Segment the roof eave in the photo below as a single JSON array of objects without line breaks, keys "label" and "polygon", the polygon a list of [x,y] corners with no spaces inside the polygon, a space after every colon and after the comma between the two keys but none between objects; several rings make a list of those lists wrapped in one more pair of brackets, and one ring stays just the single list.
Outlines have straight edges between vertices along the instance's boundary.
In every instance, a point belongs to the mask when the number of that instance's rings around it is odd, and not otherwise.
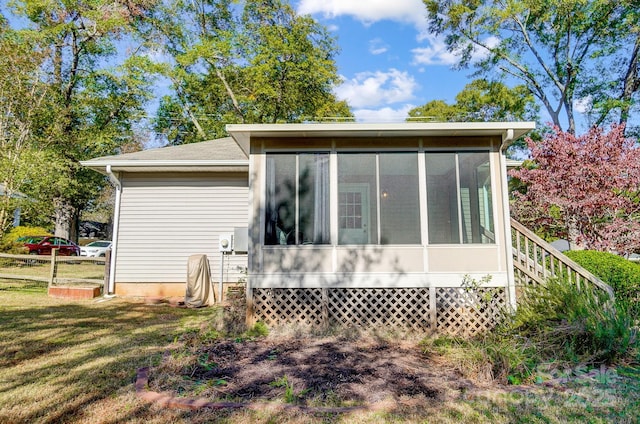
[{"label": "roof eave", "polygon": [[114,160],[108,161],[90,160],[79,162],[84,166],[102,173],[106,173],[106,167],[110,165],[112,171],[119,172],[169,172],[173,171],[178,172],[194,171],[211,172],[243,172],[248,171],[249,164],[249,160],[229,160],[225,161],[197,160],[183,160],[179,161],[171,160]]},{"label": "roof eave", "polygon": [[250,147],[250,141],[252,137],[341,137],[388,137],[411,136],[449,136],[453,137],[466,136],[486,136],[493,135],[502,137],[503,147],[535,128],[535,122],[466,122],[462,123],[411,123],[379,124],[346,123],[320,124],[230,124],[226,126],[226,130],[236,141],[245,154],[249,155]]}]

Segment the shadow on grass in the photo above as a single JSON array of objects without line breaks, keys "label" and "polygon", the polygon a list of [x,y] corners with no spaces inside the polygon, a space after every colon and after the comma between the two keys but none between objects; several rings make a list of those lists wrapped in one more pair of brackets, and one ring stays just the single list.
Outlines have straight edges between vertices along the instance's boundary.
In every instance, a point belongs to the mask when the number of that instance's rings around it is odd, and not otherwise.
[{"label": "shadow on grass", "polygon": [[[141,418],[137,415],[149,409],[135,400],[133,386],[137,368],[157,363],[162,354],[180,333],[189,328],[198,328],[210,321],[220,312],[217,308],[205,308],[196,310],[173,308],[167,305],[152,305],[118,299],[99,303],[95,301],[63,301],[47,298],[45,288],[35,295],[27,286],[15,290],[26,292],[14,293],[0,304],[0,422],[70,422],[79,421],[109,422],[114,410],[127,409],[125,416]],[[129,405],[112,405],[112,410],[100,411],[99,403],[113,404],[114,397],[123,399]]]},{"label": "shadow on grass", "polygon": [[32,287],[28,284],[9,288],[3,283],[0,295],[0,423],[146,423],[188,422],[193,423],[231,422],[310,422],[302,413],[277,410],[254,411],[212,410],[190,411],[171,409],[143,402],[135,394],[136,371],[141,367],[157,365],[166,352],[180,343],[180,336],[191,330],[204,331],[215,322],[220,322],[220,308],[189,309],[173,308],[166,304],[154,305],[116,298],[109,301],[71,301],[49,298],[44,287]]},{"label": "shadow on grass", "polygon": [[[204,331],[221,317],[219,308],[187,309],[173,308],[167,305],[152,305],[119,299],[101,302],[91,301],[70,301],[48,298],[44,288],[40,293],[24,292],[20,289],[7,290],[11,293],[0,306],[0,423],[71,423],[88,422],[111,423],[139,422],[152,423],[179,422],[201,423],[210,422],[325,422],[345,419],[336,415],[311,416],[300,411],[280,410],[277,405],[271,405],[262,410],[209,410],[191,411],[167,409],[155,404],[148,404],[136,397],[134,385],[137,370],[142,367],[158,365],[166,351],[181,351],[181,336],[191,330]],[[305,362],[320,358],[320,353],[331,352],[324,346],[318,346],[311,356],[298,363],[291,358],[291,367],[303,366]],[[351,371],[344,368],[344,375]]]}]

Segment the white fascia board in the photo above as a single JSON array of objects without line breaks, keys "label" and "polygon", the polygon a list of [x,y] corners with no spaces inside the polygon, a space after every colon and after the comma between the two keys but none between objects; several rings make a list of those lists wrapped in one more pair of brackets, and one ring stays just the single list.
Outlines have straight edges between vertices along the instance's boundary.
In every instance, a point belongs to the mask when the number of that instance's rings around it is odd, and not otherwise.
[{"label": "white fascia board", "polygon": [[506,158],[505,162],[507,169],[510,169],[517,168],[521,167],[524,162],[523,160],[507,159]]},{"label": "white fascia board", "polygon": [[151,170],[155,169],[188,168],[197,168],[201,169],[205,168],[218,169],[233,167],[248,167],[250,161],[246,160],[228,160],[224,161],[218,160],[130,160],[116,160],[107,161],[80,161],[81,165],[92,169],[101,171],[110,165],[113,170],[127,170],[128,168],[145,169]]},{"label": "white fascia board", "polygon": [[536,127],[535,122],[463,122],[443,123],[392,123],[388,124],[340,123],[306,124],[230,124],[226,126],[226,130],[236,141],[245,153],[249,154],[251,137],[257,137],[366,137],[432,136],[483,136],[496,135],[502,137],[503,143],[507,144],[525,134]]}]

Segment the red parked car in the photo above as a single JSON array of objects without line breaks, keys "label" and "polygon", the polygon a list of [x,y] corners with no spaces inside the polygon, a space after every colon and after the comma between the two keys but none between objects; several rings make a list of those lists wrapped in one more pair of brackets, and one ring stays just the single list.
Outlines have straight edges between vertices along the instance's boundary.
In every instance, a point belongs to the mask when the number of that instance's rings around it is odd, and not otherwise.
[{"label": "red parked car", "polygon": [[58,254],[68,256],[80,256],[80,247],[74,243],[64,238],[52,236],[26,236],[18,239],[17,242],[23,244],[25,248],[27,248],[29,254],[38,255],[50,255],[53,248],[58,249]]}]

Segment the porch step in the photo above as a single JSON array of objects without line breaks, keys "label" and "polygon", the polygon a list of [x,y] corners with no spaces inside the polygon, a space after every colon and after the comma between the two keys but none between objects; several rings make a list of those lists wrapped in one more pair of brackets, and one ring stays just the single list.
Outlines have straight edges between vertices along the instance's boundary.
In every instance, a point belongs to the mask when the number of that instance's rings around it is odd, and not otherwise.
[{"label": "porch step", "polygon": [[48,295],[55,298],[76,299],[91,299],[97,297],[101,295],[101,287],[89,287],[67,286],[53,286],[48,288]]}]

